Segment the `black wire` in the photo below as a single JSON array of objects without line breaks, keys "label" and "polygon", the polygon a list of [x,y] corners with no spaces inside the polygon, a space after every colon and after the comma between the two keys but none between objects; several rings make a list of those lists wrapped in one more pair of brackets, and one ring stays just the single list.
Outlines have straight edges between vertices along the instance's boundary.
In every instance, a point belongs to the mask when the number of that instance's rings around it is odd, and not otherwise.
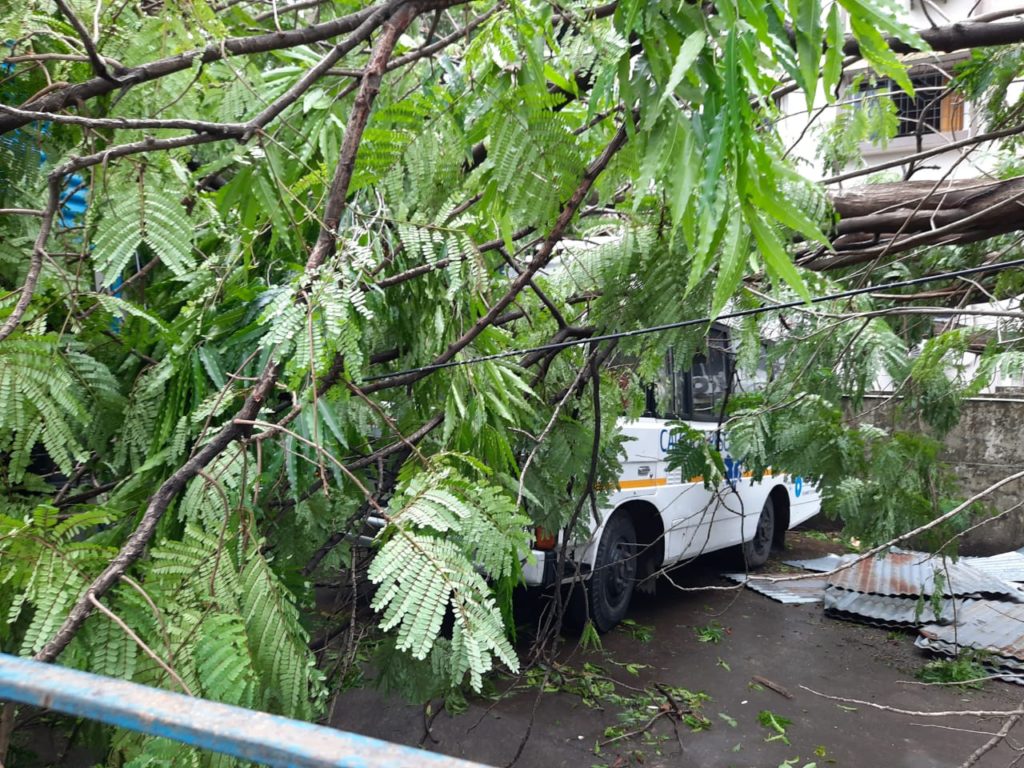
[{"label": "black wire", "polygon": [[709,316],[637,329],[507,351],[488,355],[434,364],[368,377],[364,381],[370,382],[413,374],[424,373],[539,352],[562,350],[570,347],[643,335],[710,323],[716,320],[734,319],[846,298],[872,292],[913,286],[985,272],[999,272],[1010,268],[1024,266],[1024,258],[996,264],[969,268],[957,271],[853,289],[813,298],[808,302],[798,300],[721,314],[713,318]]}]

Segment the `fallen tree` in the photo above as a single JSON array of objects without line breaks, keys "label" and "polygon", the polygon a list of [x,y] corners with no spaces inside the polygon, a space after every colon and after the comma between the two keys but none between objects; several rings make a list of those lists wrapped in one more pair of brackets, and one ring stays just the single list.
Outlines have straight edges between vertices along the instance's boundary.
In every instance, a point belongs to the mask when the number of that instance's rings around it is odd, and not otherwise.
[{"label": "fallen tree", "polygon": [[[309,618],[315,578],[346,589],[355,568],[351,542],[371,516],[383,525],[369,575],[381,586],[366,624],[380,626],[389,675],[417,696],[481,682],[493,665],[517,666],[503,614],[532,525],[572,528],[617,479],[615,417],[642,408],[642,376],[657,368],[670,344],[691,352],[702,344],[699,329],[617,346],[639,369],[611,371],[613,343],[592,341],[600,333],[717,316],[728,303],[810,297],[812,276],[793,264],[792,241],[835,251],[807,258],[810,269],[826,269],[934,243],[962,243],[999,232],[998,215],[1016,202],[1016,181],[972,187],[878,186],[831,195],[840,220],[833,232],[820,188],[799,177],[769,132],[780,88],[835,91],[851,44],[889,75],[903,71],[891,48],[1017,41],[1020,23],[995,21],[917,34],[871,3],[848,3],[859,24],[851,43],[839,22],[839,6],[812,8],[827,26],[800,26],[783,3],[708,14],[699,6],[639,3],[599,6],[392,0],[330,18],[338,9],[237,3],[166,8],[102,3],[87,10],[63,1],[39,11],[29,4],[7,21],[0,123],[0,471],[3,649],[160,685],[178,684],[200,695],[310,718],[321,712],[328,691],[309,646],[309,630],[334,632]],[[765,416],[814,401],[820,411],[800,414],[803,426],[843,426],[833,403],[886,362],[947,416],[936,355],[911,370],[894,362],[911,345],[880,320],[829,334],[812,312],[807,338],[827,338],[778,382]],[[583,287],[551,278],[565,239],[594,243]],[[161,744],[123,737],[111,759],[154,758]],[[906,442],[888,455],[893,466],[925,457],[932,444]],[[858,467],[868,473],[879,444],[853,440]],[[837,461],[821,478],[841,475],[834,443],[818,443],[817,461]],[[744,333],[746,359],[756,361],[760,344],[757,320]],[[914,490],[913,513],[930,515],[942,501]],[[848,433],[819,431],[838,445]]]},{"label": "fallen tree", "polygon": [[1024,229],[1024,176],[1002,180],[983,180],[912,181],[876,184],[830,193],[829,200],[838,217],[831,239],[832,252],[800,260],[801,265],[813,270],[826,270],[846,267],[926,246],[968,244]]}]

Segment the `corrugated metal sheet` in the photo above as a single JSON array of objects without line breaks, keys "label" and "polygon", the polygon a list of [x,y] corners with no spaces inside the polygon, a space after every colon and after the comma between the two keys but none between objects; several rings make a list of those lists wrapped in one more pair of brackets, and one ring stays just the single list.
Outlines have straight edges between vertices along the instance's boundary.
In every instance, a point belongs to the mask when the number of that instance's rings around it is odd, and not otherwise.
[{"label": "corrugated metal sheet", "polygon": [[966,602],[958,607],[955,627],[930,624],[920,628],[920,635],[937,649],[944,645],[965,647],[987,651],[1002,658],[1001,663],[1024,666],[1024,605],[995,601],[979,600]]},{"label": "corrugated metal sheet", "polygon": [[770,578],[784,579],[780,581],[769,581],[762,579],[750,579],[747,574],[737,573],[721,575],[738,583],[744,583],[747,587],[776,601],[787,604],[802,604],[820,602],[825,588],[825,578],[785,579],[788,574],[762,574]]},{"label": "corrugated metal sheet", "polygon": [[984,573],[961,561],[955,563],[948,559],[917,552],[893,551],[881,557],[864,560],[850,568],[828,577],[828,584],[854,592],[896,596],[932,595],[935,591],[936,573],[942,574],[942,595],[947,597],[960,596],[994,597],[1015,602],[1024,602],[1024,593],[1009,583]]},{"label": "corrugated metal sheet", "polygon": [[784,561],[784,564],[795,567],[814,572],[827,572],[833,570],[840,565],[857,556],[853,555],[845,555],[829,554],[818,558],[805,560],[794,560]]},{"label": "corrugated metal sheet", "polygon": [[[915,640],[915,645],[920,648],[935,653],[939,653],[951,656],[955,656],[974,647],[931,638],[921,635]],[[985,654],[986,662],[993,668],[1008,670],[1024,671],[1024,664],[1019,659],[1003,656],[994,652]]]},{"label": "corrugated metal sheet", "polygon": [[1018,550],[987,557],[962,557],[961,561],[991,576],[1013,582],[1024,582],[1024,553]]},{"label": "corrugated metal sheet", "polygon": [[830,586],[824,591],[824,609],[827,614],[835,618],[864,623],[890,628],[909,628],[931,623],[947,624],[953,621],[953,606],[951,600],[944,598],[937,617],[930,600],[922,601],[918,598],[864,594]]},{"label": "corrugated metal sheet", "polygon": [[[1024,685],[1024,666],[1017,660],[993,654],[988,654],[979,662],[988,674],[995,675],[1000,679]],[[955,657],[964,651],[964,646],[933,640],[920,636],[915,641],[916,646],[927,652]]]},{"label": "corrugated metal sheet", "polygon": [[[987,673],[1004,681],[1024,685],[1024,667],[1017,662],[995,655],[985,656],[981,664]],[[931,640],[920,635],[914,643],[917,647],[929,652],[942,654],[950,656],[956,656],[962,651],[963,647]]]}]

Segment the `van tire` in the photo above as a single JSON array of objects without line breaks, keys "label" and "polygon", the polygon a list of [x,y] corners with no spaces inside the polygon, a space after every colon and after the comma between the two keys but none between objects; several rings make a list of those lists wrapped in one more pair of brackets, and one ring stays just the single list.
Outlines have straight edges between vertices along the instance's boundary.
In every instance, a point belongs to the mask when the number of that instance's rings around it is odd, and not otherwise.
[{"label": "van tire", "polygon": [[610,631],[626,616],[636,582],[639,549],[635,527],[627,514],[614,514],[607,522],[596,553],[594,566],[590,580],[582,585],[585,596],[589,619],[598,632],[603,633]]},{"label": "van tire", "polygon": [[766,563],[770,555],[775,535],[776,520],[774,504],[770,495],[765,501],[758,519],[753,538],[740,546],[741,564],[747,569],[759,568]]}]

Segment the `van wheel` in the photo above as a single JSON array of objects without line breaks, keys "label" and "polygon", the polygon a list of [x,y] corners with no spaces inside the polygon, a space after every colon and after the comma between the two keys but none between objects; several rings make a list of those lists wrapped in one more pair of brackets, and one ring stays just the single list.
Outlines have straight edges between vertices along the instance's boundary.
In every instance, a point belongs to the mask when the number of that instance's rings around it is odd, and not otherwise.
[{"label": "van wheel", "polygon": [[596,554],[594,568],[589,582],[584,585],[590,620],[599,632],[604,633],[614,628],[626,615],[635,585],[639,552],[636,531],[629,517],[624,514],[611,516],[606,525]]},{"label": "van wheel", "polygon": [[769,559],[775,535],[775,516],[773,500],[769,496],[765,501],[759,517],[753,538],[740,546],[743,563],[746,567],[751,569],[760,567]]}]

